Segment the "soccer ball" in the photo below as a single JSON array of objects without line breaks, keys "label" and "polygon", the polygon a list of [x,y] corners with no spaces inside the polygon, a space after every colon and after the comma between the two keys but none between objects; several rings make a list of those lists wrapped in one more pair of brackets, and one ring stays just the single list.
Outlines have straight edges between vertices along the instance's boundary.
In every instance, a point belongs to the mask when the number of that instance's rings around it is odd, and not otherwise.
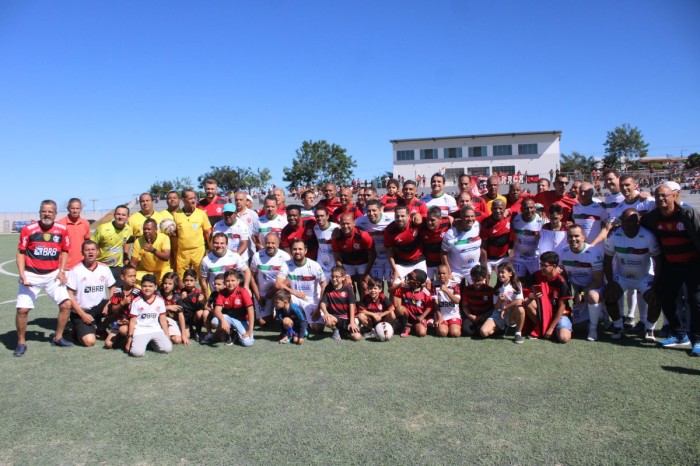
[{"label": "soccer ball", "polygon": [[374,330],[378,340],[383,342],[388,341],[392,338],[394,334],[394,330],[391,324],[385,322],[381,322],[376,325]]},{"label": "soccer ball", "polygon": [[177,228],[175,221],[169,218],[166,218],[161,221],[159,226],[161,231],[166,234],[170,235],[174,234]]}]

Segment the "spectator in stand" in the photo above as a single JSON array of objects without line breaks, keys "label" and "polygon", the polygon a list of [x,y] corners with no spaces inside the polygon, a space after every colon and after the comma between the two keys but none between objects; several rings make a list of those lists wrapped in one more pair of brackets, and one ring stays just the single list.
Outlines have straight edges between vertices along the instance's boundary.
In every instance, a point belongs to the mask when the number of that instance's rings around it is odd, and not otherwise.
[{"label": "spectator in stand", "polygon": [[68,254],[68,261],[66,267],[67,271],[71,269],[83,261],[82,246],[83,242],[90,239],[91,231],[89,222],[81,216],[83,206],[81,200],[77,198],[71,198],[68,203],[68,215],[58,220],[56,223],[66,226],[67,232],[70,242],[70,248]]}]

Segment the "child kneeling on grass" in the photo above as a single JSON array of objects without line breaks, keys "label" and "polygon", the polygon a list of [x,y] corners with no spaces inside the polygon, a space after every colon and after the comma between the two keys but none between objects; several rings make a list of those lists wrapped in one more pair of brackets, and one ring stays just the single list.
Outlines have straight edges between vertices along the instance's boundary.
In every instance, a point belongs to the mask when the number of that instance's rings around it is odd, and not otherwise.
[{"label": "child kneeling on grass", "polygon": [[291,302],[291,293],[286,290],[278,290],[274,296],[274,305],[277,317],[276,318],[282,323],[282,339],[278,342],[282,344],[291,343],[301,345],[306,337],[307,333],[308,324],[304,310],[298,305]]},{"label": "child kneeling on grass", "polygon": [[[233,345],[233,335],[237,339],[238,343],[246,348],[254,344],[253,331],[255,320],[255,315],[251,293],[240,285],[243,278],[242,273],[236,270],[227,270],[224,275],[225,289],[219,293],[214,310],[215,317],[211,321],[212,327],[219,327],[219,334],[223,333],[223,340],[227,346]],[[212,343],[214,334],[208,334],[202,342]]]},{"label": "child kneeling on grass", "polygon": [[189,345],[189,330],[186,326],[181,297],[176,288],[178,277],[176,272],[168,272],[161,278],[160,296],[164,299],[166,306],[166,319],[168,323],[168,333],[173,344],[180,344]]},{"label": "child kneeling on grass", "polygon": [[427,280],[427,273],[419,268],[409,273],[404,284],[396,289],[394,293],[394,304],[397,321],[397,330],[402,338],[408,337],[412,328],[415,335],[419,337],[424,337],[427,333],[428,322],[426,319],[433,309],[431,305],[432,298],[429,292],[425,288],[425,284]]},{"label": "child kneeling on grass", "polygon": [[489,275],[487,267],[477,264],[470,271],[471,284],[469,284],[466,277],[462,280],[461,287],[461,309],[463,314],[462,335],[469,337],[476,335],[480,335],[480,329],[487,318],[491,316],[494,306],[493,296],[495,292],[493,288],[488,285]]},{"label": "child kneeling on grass", "polygon": [[525,318],[525,311],[522,305],[523,301],[522,287],[512,266],[509,262],[498,265],[498,280],[496,286],[497,290],[494,296],[495,309],[491,315],[483,324],[480,331],[482,337],[487,338],[495,334],[497,330],[505,331],[506,327],[515,327],[515,334],[514,343],[519,344],[523,343],[522,331]]},{"label": "child kneeling on grass", "polygon": [[435,319],[436,333],[437,337],[446,337],[448,336],[456,338],[461,336],[462,322],[460,311],[460,301],[461,299],[459,281],[454,280],[447,265],[440,265],[437,269],[436,280],[433,284],[433,302]]},{"label": "child kneeling on grass", "polygon": [[321,301],[317,310],[312,314],[312,318],[317,319],[320,314],[325,326],[333,330],[332,338],[337,341],[341,339],[341,333],[354,341],[358,341],[362,338],[359,327],[355,321],[356,301],[354,291],[351,285],[345,285],[346,270],[341,266],[334,266],[331,270],[331,283],[324,292]]},{"label": "child kneeling on grass", "polygon": [[125,264],[121,272],[122,288],[115,288],[108,307],[109,312],[107,318],[103,320],[102,325],[109,332],[105,338],[104,347],[108,349],[117,348],[123,348],[128,334],[129,324],[129,308],[134,299],[141,295],[140,289],[135,286],[137,273],[135,267],[130,264]]},{"label": "child kneeling on grass", "polygon": [[168,325],[165,314],[166,308],[164,300],[156,294],[156,277],[152,274],[145,274],[141,280],[141,295],[132,301],[129,312],[129,324],[126,349],[132,357],[140,357],[144,355],[147,347],[151,342],[156,352],[167,353],[172,352],[172,344],[168,335]]},{"label": "child kneeling on grass", "polygon": [[373,330],[379,322],[386,322],[393,324],[396,319],[394,312],[394,306],[389,298],[382,293],[383,285],[383,280],[370,278],[367,283],[368,291],[358,304],[358,310],[357,317],[361,325],[365,327],[370,332],[364,336],[370,338],[374,337]]},{"label": "child kneeling on grass", "polygon": [[566,343],[571,339],[572,329],[572,323],[570,319],[571,311],[569,301],[572,297],[571,288],[568,281],[559,271],[559,255],[552,251],[543,253],[540,257],[540,264],[541,270],[534,273],[534,292],[530,294],[524,303],[528,324],[535,328],[531,332],[532,337],[556,338],[561,343]]}]

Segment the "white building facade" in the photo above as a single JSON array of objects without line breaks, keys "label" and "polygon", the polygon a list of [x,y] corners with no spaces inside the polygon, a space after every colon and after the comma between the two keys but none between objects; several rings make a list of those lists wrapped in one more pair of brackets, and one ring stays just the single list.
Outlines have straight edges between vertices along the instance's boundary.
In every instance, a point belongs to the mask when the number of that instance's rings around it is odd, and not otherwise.
[{"label": "white building facade", "polygon": [[393,173],[395,178],[402,177],[415,180],[417,176],[424,176],[429,180],[430,176],[437,172],[444,174],[448,185],[454,184],[457,177],[462,174],[477,176],[499,175],[505,177],[520,174],[550,178],[550,170],[557,170],[559,166],[561,130],[552,131],[490,134],[444,137],[391,140],[393,148]]}]

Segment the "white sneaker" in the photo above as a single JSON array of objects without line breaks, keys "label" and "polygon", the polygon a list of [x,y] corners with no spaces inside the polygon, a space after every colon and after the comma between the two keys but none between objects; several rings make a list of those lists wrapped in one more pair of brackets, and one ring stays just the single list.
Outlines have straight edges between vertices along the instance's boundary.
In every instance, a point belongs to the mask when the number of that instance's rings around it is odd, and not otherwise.
[{"label": "white sneaker", "polygon": [[646,330],[644,338],[645,341],[650,342],[655,342],[656,340],[653,329],[648,329],[650,330]]},{"label": "white sneaker", "polygon": [[596,341],[597,339],[597,329],[595,328],[589,328],[587,339],[589,341]]}]

